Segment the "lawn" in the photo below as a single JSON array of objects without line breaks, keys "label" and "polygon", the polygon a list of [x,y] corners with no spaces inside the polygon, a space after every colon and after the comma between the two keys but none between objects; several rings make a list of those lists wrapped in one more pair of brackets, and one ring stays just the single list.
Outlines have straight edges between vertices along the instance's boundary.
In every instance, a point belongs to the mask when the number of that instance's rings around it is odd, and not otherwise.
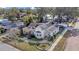
[{"label": "lawn", "polygon": [[5,43],[9,43],[8,44],[13,46],[23,51],[38,51],[38,49],[33,45],[28,44],[30,43],[24,42],[20,42],[16,40],[12,40],[8,42]]},{"label": "lawn", "polygon": [[21,40],[17,41],[19,40],[10,40],[12,41],[5,40],[7,41],[3,41],[3,42],[8,44],[14,47],[23,51],[36,51],[45,50],[51,46],[48,44],[43,44],[37,43],[25,42]]}]

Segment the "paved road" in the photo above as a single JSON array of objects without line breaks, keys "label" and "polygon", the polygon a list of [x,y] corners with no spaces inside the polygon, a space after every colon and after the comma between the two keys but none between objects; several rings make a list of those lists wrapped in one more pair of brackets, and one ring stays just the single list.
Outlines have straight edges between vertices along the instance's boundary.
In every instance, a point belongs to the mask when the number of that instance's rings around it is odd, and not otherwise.
[{"label": "paved road", "polygon": [[79,51],[79,22],[77,22],[75,26],[75,29],[78,29],[76,30],[72,30],[70,34],[71,35],[66,41],[66,46],[65,51]]},{"label": "paved road", "polygon": [[19,50],[7,44],[0,42],[0,51],[19,51]]}]

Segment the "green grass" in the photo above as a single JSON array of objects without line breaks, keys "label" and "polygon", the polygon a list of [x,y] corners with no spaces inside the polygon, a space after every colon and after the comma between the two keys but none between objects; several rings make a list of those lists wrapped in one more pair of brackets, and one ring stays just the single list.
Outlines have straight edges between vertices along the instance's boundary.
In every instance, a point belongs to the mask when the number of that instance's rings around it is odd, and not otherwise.
[{"label": "green grass", "polygon": [[18,41],[20,42],[24,42],[24,40],[19,39]]},{"label": "green grass", "polygon": [[36,41],[38,40],[38,39],[34,37],[35,38],[30,39]]}]

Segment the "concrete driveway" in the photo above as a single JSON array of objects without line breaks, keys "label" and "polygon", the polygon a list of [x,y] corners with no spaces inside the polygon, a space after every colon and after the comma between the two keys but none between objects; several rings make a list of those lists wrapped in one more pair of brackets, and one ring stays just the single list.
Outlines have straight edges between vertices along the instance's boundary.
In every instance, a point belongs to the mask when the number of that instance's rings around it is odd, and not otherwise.
[{"label": "concrete driveway", "polygon": [[19,50],[5,43],[1,42],[0,43],[0,51],[19,51]]}]

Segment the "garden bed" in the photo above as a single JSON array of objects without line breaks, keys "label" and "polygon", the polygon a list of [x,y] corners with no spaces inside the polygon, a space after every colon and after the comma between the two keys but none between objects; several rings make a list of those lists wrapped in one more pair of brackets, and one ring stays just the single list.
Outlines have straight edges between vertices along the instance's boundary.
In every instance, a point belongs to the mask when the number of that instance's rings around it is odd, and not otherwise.
[{"label": "garden bed", "polygon": [[50,44],[38,44],[40,45],[35,45],[37,49],[42,50],[40,51],[44,51],[47,50],[50,46]]}]

